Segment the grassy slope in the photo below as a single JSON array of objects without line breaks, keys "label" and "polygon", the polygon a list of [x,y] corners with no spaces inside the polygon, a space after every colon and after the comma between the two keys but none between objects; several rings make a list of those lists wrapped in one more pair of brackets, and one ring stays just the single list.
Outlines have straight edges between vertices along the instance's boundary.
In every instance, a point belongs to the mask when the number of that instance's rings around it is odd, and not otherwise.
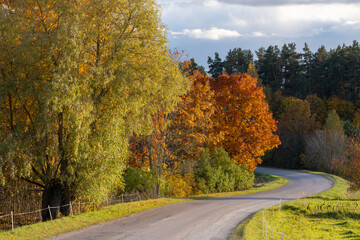
[{"label": "grassy slope", "polygon": [[39,223],[16,228],[14,231],[6,231],[0,232],[0,239],[3,240],[13,239],[20,240],[34,240],[47,238],[71,231],[107,221],[126,216],[130,214],[165,205],[176,203],[209,198],[230,196],[271,190],[282,186],[288,183],[288,180],[275,176],[263,174],[256,174],[259,183],[255,184],[254,188],[250,190],[236,192],[211,194],[189,197],[191,198],[165,198],[119,204],[108,207],[98,211],[85,213],[70,217],[66,217],[52,221]]},{"label": "grassy slope", "polygon": [[[275,207],[275,212],[272,208],[267,209],[266,214],[269,227],[278,232],[284,232],[286,236],[291,237],[286,239],[334,239],[360,239],[360,192],[354,193],[347,192],[348,184],[344,179],[331,175],[322,173],[318,173],[331,179],[334,183],[334,187],[323,193],[294,201],[282,205],[281,211],[276,211],[279,207]],[[232,239],[244,239],[248,240],[257,239],[264,239],[263,232],[263,211],[260,211],[249,220],[241,224],[234,232]],[[275,239],[282,239],[280,235],[274,233]],[[272,233],[268,232],[268,237],[272,237]]]}]

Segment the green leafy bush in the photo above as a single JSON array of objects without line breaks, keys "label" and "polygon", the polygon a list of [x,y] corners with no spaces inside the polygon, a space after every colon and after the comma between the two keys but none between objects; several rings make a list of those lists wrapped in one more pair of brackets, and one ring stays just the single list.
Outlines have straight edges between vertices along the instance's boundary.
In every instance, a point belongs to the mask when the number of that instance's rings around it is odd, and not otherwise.
[{"label": "green leafy bush", "polygon": [[248,171],[246,166],[241,165],[241,166],[236,165],[234,161],[230,158],[227,152],[222,148],[216,148],[211,152],[207,151],[203,153],[199,160],[196,170],[195,178],[198,188],[204,193],[211,193],[218,192],[233,191],[251,188],[254,180],[254,175]]},{"label": "green leafy bush", "polygon": [[125,192],[144,192],[153,190],[156,186],[156,179],[155,175],[151,172],[146,172],[141,169],[138,169],[129,167],[124,175],[125,187]]},{"label": "green leafy bush", "polygon": [[[183,197],[187,196],[191,194],[193,190],[193,186],[195,185],[193,174],[189,173],[183,174],[177,169],[165,169],[160,179],[160,191],[162,196],[173,197]],[[125,184],[125,192],[129,193],[136,192],[145,193],[149,195],[153,195],[156,190],[156,176],[154,171],[147,172],[141,169],[129,167],[126,172],[124,176]]]},{"label": "green leafy bush", "polygon": [[343,122],[343,128],[344,132],[347,137],[359,138],[360,134],[360,126],[356,126],[351,123],[351,122],[347,120],[348,121]]}]

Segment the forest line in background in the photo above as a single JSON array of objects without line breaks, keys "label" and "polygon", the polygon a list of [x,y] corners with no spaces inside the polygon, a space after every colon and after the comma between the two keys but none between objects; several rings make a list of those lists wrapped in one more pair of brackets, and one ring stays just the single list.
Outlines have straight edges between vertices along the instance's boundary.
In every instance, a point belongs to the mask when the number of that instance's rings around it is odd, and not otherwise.
[{"label": "forest line in background", "polygon": [[[282,48],[275,46],[263,47],[256,51],[256,61],[251,50],[244,50],[240,48],[231,48],[223,61],[216,52],[214,58],[208,57],[209,74],[214,77],[221,73],[234,74],[248,70],[249,73],[258,78],[258,85],[263,86],[270,109],[278,123],[278,134],[282,143],[278,148],[267,152],[263,159],[263,165],[296,169],[304,168],[337,174],[352,182],[352,189],[358,189],[360,185],[360,157],[359,153],[360,129],[360,110],[358,104],[359,95],[360,57],[360,45],[355,39],[352,45],[343,45],[327,51],[323,45],[313,54],[306,43],[301,53],[297,52],[295,43],[284,44]],[[203,67],[197,65],[192,58],[193,63],[200,71],[204,71]]]}]

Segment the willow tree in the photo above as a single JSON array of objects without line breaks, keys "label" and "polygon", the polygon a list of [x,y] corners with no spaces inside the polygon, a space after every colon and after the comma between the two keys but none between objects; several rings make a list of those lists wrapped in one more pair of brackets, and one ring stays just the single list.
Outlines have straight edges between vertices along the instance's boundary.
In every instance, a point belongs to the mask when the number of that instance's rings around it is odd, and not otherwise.
[{"label": "willow tree", "polygon": [[[66,205],[74,198],[81,196],[101,201],[113,188],[123,185],[121,177],[128,154],[128,137],[134,132],[139,134],[151,131],[151,115],[158,110],[157,103],[166,100],[169,112],[187,88],[187,81],[179,72],[176,60],[168,54],[164,27],[160,21],[159,7],[154,0],[25,0],[13,1],[1,0],[0,9],[0,165],[3,178],[17,177],[41,187],[43,191],[42,207]],[[65,207],[60,209],[64,215],[69,214],[69,208]],[[43,211],[43,220],[49,219],[48,211]],[[56,216],[58,212],[54,210],[52,215]]]}]

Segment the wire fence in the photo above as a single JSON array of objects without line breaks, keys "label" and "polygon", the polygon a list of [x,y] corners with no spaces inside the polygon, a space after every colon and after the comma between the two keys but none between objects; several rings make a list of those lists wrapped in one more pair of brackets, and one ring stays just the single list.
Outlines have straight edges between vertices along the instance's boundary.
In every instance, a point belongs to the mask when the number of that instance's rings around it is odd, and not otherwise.
[{"label": "wire fence", "polygon": [[[53,220],[52,209],[56,209],[59,213],[57,218],[63,217],[59,208],[65,207],[69,207],[69,215],[71,216],[85,212],[92,211],[108,206],[128,202],[139,201],[150,198],[147,196],[143,196],[140,194],[136,193],[134,194],[123,194],[120,196],[108,199],[100,204],[96,202],[82,201],[70,202],[69,204],[58,206],[49,206],[45,208],[27,211],[18,213],[11,211],[10,213],[2,214],[0,212],[0,231],[12,229],[13,231],[15,227],[31,224],[42,221],[42,211],[48,211],[51,220]],[[319,212],[351,212],[353,213],[360,212],[360,201],[319,201],[319,200],[303,198],[303,208],[311,213],[315,214]],[[262,235],[265,240],[272,239],[279,239],[286,240],[284,239],[295,240],[283,232],[279,232],[270,227],[267,212],[272,212],[274,216],[275,211],[281,211],[283,203],[281,199],[263,210],[262,227]]]},{"label": "wire fence", "polygon": [[136,193],[134,194],[123,194],[118,197],[110,198],[100,204],[96,202],[81,201],[71,202],[68,204],[56,206],[49,206],[45,208],[39,209],[18,213],[12,212],[0,215],[0,230],[7,230],[12,229],[13,231],[15,227],[20,226],[31,224],[42,221],[42,214],[44,211],[48,211],[51,221],[54,218],[52,209],[56,209],[59,213],[56,218],[64,217],[61,213],[60,209],[64,207],[69,207],[69,215],[71,216],[85,212],[92,211],[108,206],[113,205],[120,203],[139,201],[145,198],[141,196],[141,194]]}]

